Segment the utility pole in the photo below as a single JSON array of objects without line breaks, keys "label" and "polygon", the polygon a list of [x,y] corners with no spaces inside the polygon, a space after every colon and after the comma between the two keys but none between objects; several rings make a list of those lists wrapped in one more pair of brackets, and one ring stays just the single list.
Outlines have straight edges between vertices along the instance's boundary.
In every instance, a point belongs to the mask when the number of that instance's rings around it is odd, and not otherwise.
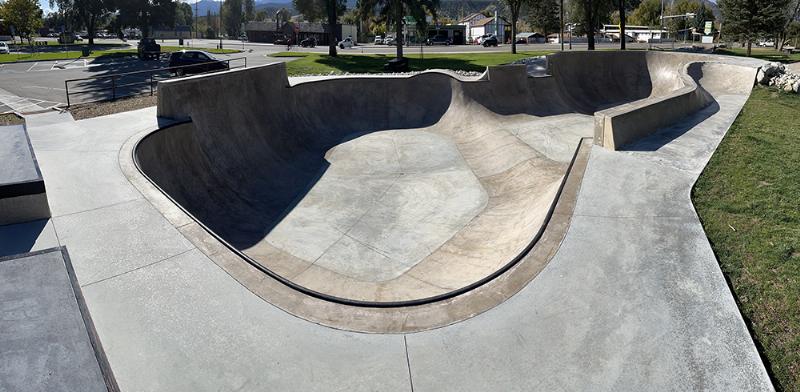
[{"label": "utility pole", "polygon": [[198,37],[198,26],[199,28],[198,19],[198,4],[199,0],[196,0],[195,3],[195,35],[195,39],[199,38]]},{"label": "utility pole", "polygon": [[561,50],[563,53],[564,49],[564,44],[563,40],[564,32],[564,0],[561,0],[560,5],[560,30],[559,41],[561,46]]}]

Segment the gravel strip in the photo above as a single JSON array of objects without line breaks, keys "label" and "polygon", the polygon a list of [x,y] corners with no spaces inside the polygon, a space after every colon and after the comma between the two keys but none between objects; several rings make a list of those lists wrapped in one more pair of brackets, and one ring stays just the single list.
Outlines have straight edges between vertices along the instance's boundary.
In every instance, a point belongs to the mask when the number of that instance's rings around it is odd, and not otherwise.
[{"label": "gravel strip", "polygon": [[149,96],[144,96],[134,97],[105,102],[91,103],[75,105],[69,108],[69,110],[75,120],[80,120],[140,109],[157,105],[157,95]]}]

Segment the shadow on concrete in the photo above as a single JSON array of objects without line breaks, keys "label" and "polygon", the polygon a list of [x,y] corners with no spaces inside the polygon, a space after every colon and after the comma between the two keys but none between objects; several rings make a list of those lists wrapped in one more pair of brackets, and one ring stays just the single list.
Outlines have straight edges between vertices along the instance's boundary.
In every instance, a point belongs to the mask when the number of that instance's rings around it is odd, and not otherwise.
[{"label": "shadow on concrete", "polygon": [[44,232],[48,222],[47,218],[30,222],[10,225],[0,226],[0,257],[14,255],[29,252],[33,249],[35,245]]}]

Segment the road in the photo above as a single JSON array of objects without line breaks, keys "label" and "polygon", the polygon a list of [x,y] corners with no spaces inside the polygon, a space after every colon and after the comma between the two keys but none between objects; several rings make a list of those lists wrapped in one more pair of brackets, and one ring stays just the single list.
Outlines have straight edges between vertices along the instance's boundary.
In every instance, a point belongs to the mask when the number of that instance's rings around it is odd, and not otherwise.
[{"label": "road", "polygon": [[[10,111],[31,112],[67,104],[65,81],[107,75],[163,68],[167,66],[166,60],[154,61],[143,61],[133,58],[118,58],[114,59],[82,59],[0,64],[0,113]],[[246,58],[247,67],[281,61],[291,61],[291,58],[275,58],[268,55],[288,50],[285,46],[229,40],[221,40],[222,47],[226,49],[239,49],[245,52],[226,55],[216,55],[220,58],[227,59]],[[413,47],[406,48],[406,53],[418,53],[421,49],[425,53],[478,53],[511,51],[508,45],[486,48],[476,45]],[[396,51],[394,47],[365,44],[354,48],[338,50],[341,53],[358,54],[392,54]],[[220,40],[195,39],[185,41],[186,48],[216,48],[220,44]],[[560,44],[517,45],[519,51],[560,50]],[[303,48],[295,46],[290,51],[321,53],[327,53],[327,47]],[[617,44],[599,43],[598,49],[616,49]],[[178,46],[178,40],[160,40],[161,45]],[[71,102],[96,97],[97,92],[86,96],[76,97]],[[96,40],[98,44],[106,43],[119,44],[120,40]],[[586,50],[586,44],[573,44],[573,50]],[[647,44],[634,44],[628,46],[633,49],[647,48]],[[70,82],[70,87],[73,92],[79,88]],[[127,41],[134,49],[137,41]],[[232,66],[241,64],[241,61],[235,61]],[[91,85],[105,85],[93,81]]]}]

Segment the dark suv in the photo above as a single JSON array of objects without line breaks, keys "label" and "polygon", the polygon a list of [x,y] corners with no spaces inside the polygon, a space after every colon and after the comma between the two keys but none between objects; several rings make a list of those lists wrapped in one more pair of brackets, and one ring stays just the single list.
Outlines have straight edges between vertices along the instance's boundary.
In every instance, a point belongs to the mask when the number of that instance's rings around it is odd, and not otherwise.
[{"label": "dark suv", "polygon": [[203,51],[191,50],[173,52],[170,57],[169,67],[181,67],[171,71],[176,75],[192,74],[215,71],[228,70],[229,66],[228,62],[217,59],[209,53]]},{"label": "dark suv", "polygon": [[161,52],[161,48],[159,44],[152,38],[142,38],[139,42],[137,48],[137,52],[139,59],[143,60],[152,58],[156,59],[160,57]]},{"label": "dark suv", "polygon": [[426,40],[426,44],[429,46],[434,45],[445,45],[449,46],[451,44],[451,40],[445,35],[438,35],[433,37]]},{"label": "dark suv", "polygon": [[496,36],[492,35],[483,40],[481,43],[484,47],[487,47],[492,46],[497,47],[498,45],[498,40]]}]

